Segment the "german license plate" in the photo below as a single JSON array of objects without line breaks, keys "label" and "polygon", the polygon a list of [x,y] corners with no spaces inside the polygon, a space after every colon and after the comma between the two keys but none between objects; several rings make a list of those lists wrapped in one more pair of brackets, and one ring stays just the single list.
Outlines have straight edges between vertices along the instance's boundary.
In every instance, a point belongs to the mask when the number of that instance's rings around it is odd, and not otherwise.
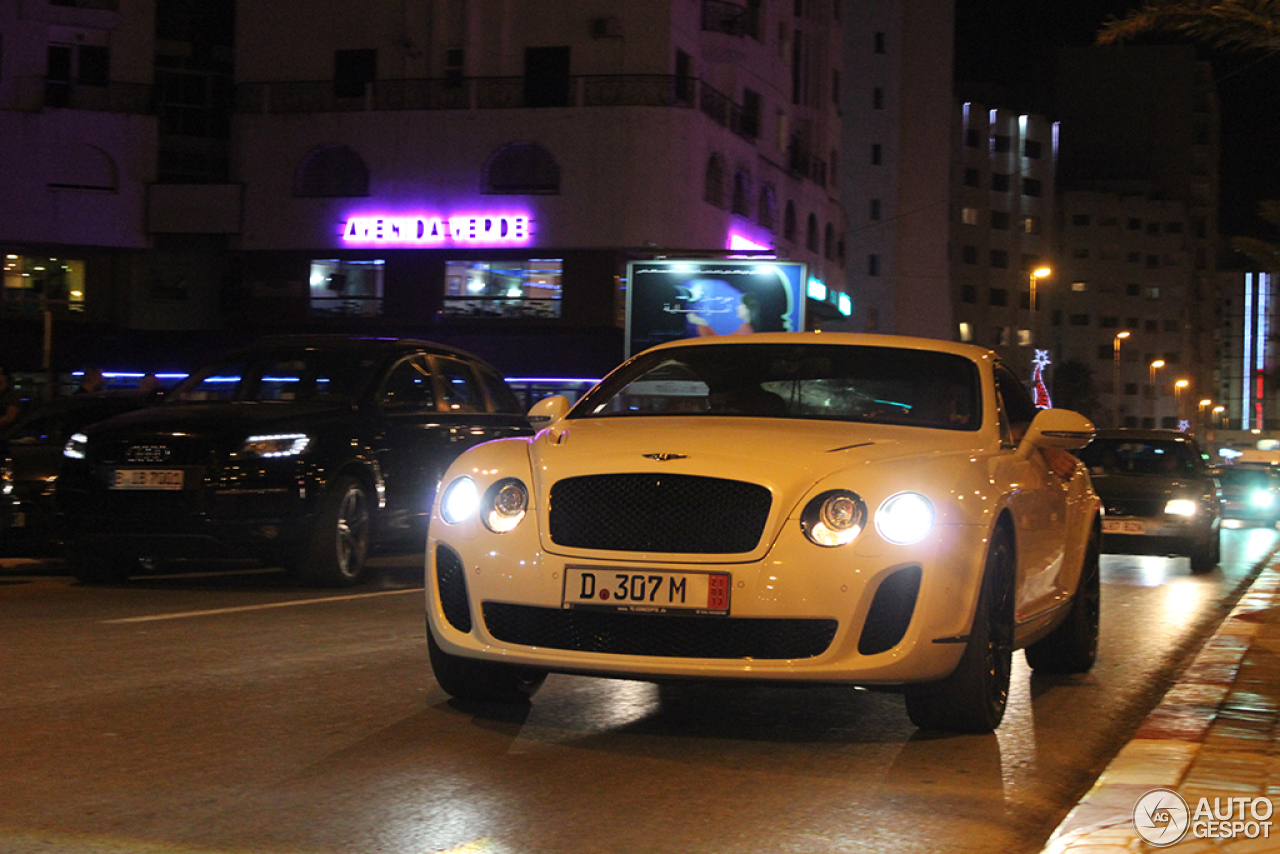
[{"label": "german license plate", "polygon": [[118,469],[113,472],[113,478],[111,484],[111,489],[142,489],[165,490],[182,490],[184,470],[140,469]]},{"label": "german license plate", "polygon": [[1102,525],[1103,533],[1137,534],[1145,534],[1145,523],[1143,520],[1123,519],[1104,519]]},{"label": "german license plate", "polygon": [[604,567],[568,566],[565,572],[562,607],[659,614],[686,613],[721,616],[729,614],[731,574],[723,572],[673,572]]}]

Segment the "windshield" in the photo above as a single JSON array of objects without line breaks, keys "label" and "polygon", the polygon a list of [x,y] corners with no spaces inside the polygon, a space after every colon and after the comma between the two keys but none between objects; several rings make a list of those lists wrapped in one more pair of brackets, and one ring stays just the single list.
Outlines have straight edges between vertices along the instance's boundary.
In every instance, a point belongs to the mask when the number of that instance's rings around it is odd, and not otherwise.
[{"label": "windshield", "polygon": [[1093,475],[1108,474],[1166,476],[1193,476],[1197,473],[1195,461],[1196,455],[1191,447],[1182,442],[1157,440],[1122,440],[1096,439],[1078,453]]},{"label": "windshield", "polygon": [[961,356],[924,350],[844,345],[743,344],[680,348],[646,353],[618,369],[573,409],[570,418],[707,415],[873,422],[952,430],[977,430],[981,422],[980,382],[976,364]]},{"label": "windshield", "polygon": [[1276,475],[1267,470],[1254,468],[1229,468],[1222,469],[1218,476],[1223,487],[1236,486],[1243,488],[1274,488],[1278,485]]},{"label": "windshield", "polygon": [[166,402],[247,401],[307,401],[348,402],[355,399],[368,379],[374,363],[372,359],[361,359],[348,352],[307,350],[295,353],[264,353],[212,363],[191,376],[166,396]]}]

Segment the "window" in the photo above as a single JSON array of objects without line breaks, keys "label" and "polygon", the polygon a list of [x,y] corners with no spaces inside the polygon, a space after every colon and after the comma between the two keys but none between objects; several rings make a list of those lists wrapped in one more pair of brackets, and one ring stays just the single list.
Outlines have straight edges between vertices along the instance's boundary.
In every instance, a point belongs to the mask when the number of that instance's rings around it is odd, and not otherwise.
[{"label": "window", "polygon": [[884,91],[883,87],[873,87],[872,107],[876,110],[884,110]]},{"label": "window", "polygon": [[1149,319],[1145,321],[1144,327],[1144,331],[1148,333],[1159,333],[1159,321],[1154,319]]},{"label": "window", "polygon": [[991,229],[1008,231],[1010,227],[1011,218],[1009,212],[997,211],[991,211]]},{"label": "window", "polygon": [[991,137],[991,150],[995,152],[1007,152],[1011,150],[1011,139],[1008,135],[996,134]]},{"label": "window", "polygon": [[964,172],[963,182],[965,186],[976,187],[980,186],[980,174],[977,168],[967,167]]},{"label": "window", "polygon": [[527,259],[511,261],[454,260],[446,262],[445,296],[442,307],[442,315],[491,319],[514,318],[557,318],[561,316],[562,276],[563,259]]},{"label": "window", "polygon": [[1091,223],[1091,218],[1089,214],[1074,214],[1071,219],[1072,225],[1075,226],[1089,226]]},{"label": "window", "polygon": [[973,325],[967,322],[960,322],[958,325],[958,334],[959,340],[963,343],[973,343]]},{"label": "window", "polygon": [[462,89],[465,72],[465,52],[463,47],[453,47],[445,49],[444,56],[443,76],[446,87],[452,89]]},{"label": "window", "polygon": [[1160,287],[1156,286],[1149,286],[1145,292],[1145,299],[1152,301],[1159,301],[1161,294]]},{"label": "window", "polygon": [[1022,194],[1029,197],[1040,197],[1042,193],[1042,183],[1039,179],[1025,178],[1022,181]]},{"label": "window", "polygon": [[85,296],[85,261],[73,259],[6,254],[3,264],[3,286],[2,297],[4,310],[15,312],[39,312],[47,308],[57,312],[83,312]]},{"label": "window", "polygon": [[772,185],[766,184],[761,187],[758,206],[758,224],[772,232],[776,226],[776,193]]},{"label": "window", "polygon": [[568,106],[570,102],[570,49],[567,45],[546,47],[529,47],[525,49],[524,64],[524,105],[528,107],[555,107]]},{"label": "window", "polygon": [[1090,257],[1090,249],[1084,246],[1073,248],[1072,257],[1078,259],[1086,259]]},{"label": "window", "polygon": [[882,147],[879,143],[871,145],[871,157],[870,161],[872,165],[881,165],[882,161]]},{"label": "window", "polygon": [[377,53],[376,49],[356,49],[334,51],[334,95],[339,98],[363,98],[368,85],[376,81]]},{"label": "window", "polygon": [[1183,234],[1183,223],[1178,221],[1170,221],[1165,224],[1165,232],[1168,234]]},{"label": "window", "polygon": [[1071,314],[1068,321],[1070,326],[1088,326],[1090,322],[1090,315],[1086,313],[1081,314]]},{"label": "window", "polygon": [[1163,331],[1167,333],[1175,333],[1180,331],[1179,326],[1179,321],[1175,319],[1165,319],[1163,327]]},{"label": "window", "polygon": [[962,285],[961,292],[962,302],[966,304],[977,304],[977,290],[975,286],[971,285]]},{"label": "window", "polygon": [[981,144],[981,136],[977,128],[968,128],[965,129],[964,138],[965,146],[972,148],[979,148]]},{"label": "window", "polygon": [[1022,232],[1026,234],[1039,234],[1041,229],[1039,217],[1034,216],[1022,216]]},{"label": "window", "polygon": [[369,195],[369,174],[363,159],[353,150],[344,145],[322,146],[309,153],[301,163],[295,177],[294,195],[300,197],[360,197]]},{"label": "window", "polygon": [[735,173],[732,203],[732,212],[744,216],[750,216],[750,205],[749,201],[751,193],[750,177],[743,169]]},{"label": "window", "polygon": [[1141,253],[1137,251],[1132,251],[1127,253],[1126,260],[1129,263],[1141,263]]},{"label": "window", "polygon": [[1119,328],[1119,318],[1116,316],[1101,316],[1099,323],[1099,327],[1108,329]]},{"label": "window", "polygon": [[714,153],[708,158],[704,179],[704,200],[713,205],[721,208],[725,207],[725,164],[723,156],[718,153]]},{"label": "window", "polygon": [[1008,190],[1010,186],[1010,175],[998,173],[993,173],[991,177],[991,190],[1003,192]]},{"label": "window", "polygon": [[1009,256],[1007,250],[992,249],[990,252],[990,266],[995,268],[1008,269]]},{"label": "window", "polygon": [[1070,287],[1072,292],[1081,293],[1085,292],[1088,290],[1086,281],[1072,281]]},{"label": "window", "polygon": [[1042,155],[1042,144],[1038,141],[1028,139],[1024,141],[1024,149],[1023,153],[1026,158],[1033,159],[1039,159]]},{"label": "window", "polygon": [[972,245],[964,245],[962,249],[962,259],[965,264],[970,264],[974,265],[978,264],[978,256],[977,247]]},{"label": "window", "polygon": [[1140,296],[1140,285],[1137,283],[1128,283],[1125,287],[1126,296]]},{"label": "window", "polygon": [[1113,344],[1101,344],[1096,346],[1095,357],[1098,361],[1112,361],[1114,357],[1113,348]]},{"label": "window", "polygon": [[385,411],[403,413],[436,411],[436,400],[430,366],[427,359],[420,354],[402,360],[394,366],[383,383],[378,396],[378,403]]},{"label": "window", "polygon": [[460,360],[444,357],[434,357],[433,361],[436,367],[442,392],[443,409],[450,412],[484,412],[486,408],[483,390],[468,364]]},{"label": "window", "polygon": [[824,237],[824,244],[823,248],[824,256],[828,259],[835,260],[836,245],[834,227],[830,222],[825,226]]},{"label": "window", "polygon": [[818,224],[816,214],[810,213],[807,220],[806,243],[806,247],[811,251],[815,252],[819,251],[819,237]]},{"label": "window", "polygon": [[1158,255],[1152,254],[1147,254],[1145,260],[1145,266],[1149,269],[1154,269],[1159,267],[1160,263],[1160,259]]},{"label": "window", "polygon": [[877,254],[870,254],[868,257],[868,276],[875,277],[879,276],[881,267],[880,260],[880,256]]},{"label": "window", "polygon": [[975,226],[978,224],[979,213],[977,207],[966,206],[961,208],[961,219],[963,224]]},{"label": "window", "polygon": [[525,142],[507,145],[492,154],[485,166],[483,182],[484,192],[491,194],[515,194],[559,195],[560,190],[561,169],[556,160],[547,150],[537,143]]},{"label": "window", "polygon": [[991,288],[988,293],[988,304],[992,306],[1008,306],[1008,290],[1001,288]]},{"label": "window", "polygon": [[1160,222],[1147,222],[1146,231],[1148,235],[1156,236],[1160,234]]},{"label": "window", "polygon": [[1141,230],[1142,226],[1142,221],[1138,218],[1127,218],[1126,228],[1129,230]]},{"label": "window", "polygon": [[885,32],[878,31],[874,33],[873,44],[874,53],[878,54],[882,54],[886,53],[886,36]]},{"label": "window", "polygon": [[797,227],[797,217],[794,202],[789,200],[785,206],[784,215],[784,237],[789,240],[794,241],[796,237]]},{"label": "window", "polygon": [[749,89],[744,89],[742,106],[739,121],[738,130],[743,137],[754,140],[760,137],[762,108],[762,96],[756,91]]},{"label": "window", "polygon": [[881,200],[877,198],[869,199],[869,219],[872,221],[879,221],[881,218]]},{"label": "window", "polygon": [[382,315],[385,260],[353,261],[337,259],[314,259],[310,265],[310,308],[313,315],[348,317],[375,317]]}]

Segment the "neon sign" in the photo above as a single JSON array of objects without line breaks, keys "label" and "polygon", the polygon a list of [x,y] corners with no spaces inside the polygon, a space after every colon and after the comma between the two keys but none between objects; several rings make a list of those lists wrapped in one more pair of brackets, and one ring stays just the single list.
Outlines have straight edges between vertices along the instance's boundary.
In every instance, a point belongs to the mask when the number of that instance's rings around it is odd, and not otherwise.
[{"label": "neon sign", "polygon": [[362,245],[420,247],[445,247],[495,245],[526,245],[531,241],[530,217],[524,214],[489,214],[469,213],[455,216],[375,215],[351,216],[343,226],[342,239],[345,244]]}]

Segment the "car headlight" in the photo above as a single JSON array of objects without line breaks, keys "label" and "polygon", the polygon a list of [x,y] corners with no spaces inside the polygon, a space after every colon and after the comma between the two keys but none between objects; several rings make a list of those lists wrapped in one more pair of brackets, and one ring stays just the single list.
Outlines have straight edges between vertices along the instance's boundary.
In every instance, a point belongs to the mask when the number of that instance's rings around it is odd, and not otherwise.
[{"label": "car headlight", "polygon": [[64,446],[63,452],[64,456],[73,459],[85,459],[87,450],[88,437],[82,433],[73,433]]},{"label": "car headlight", "polygon": [[885,540],[898,545],[907,545],[918,542],[928,534],[932,527],[935,517],[933,505],[925,496],[915,492],[902,492],[888,498],[880,505],[875,515],[875,525],[878,532]]},{"label": "car headlight", "polygon": [[1198,511],[1198,506],[1196,501],[1189,499],[1174,499],[1168,501],[1165,506],[1165,514],[1168,515],[1189,517],[1195,515]]},{"label": "car headlight", "polygon": [[497,482],[486,491],[481,507],[481,516],[486,527],[495,533],[505,533],[514,529],[525,516],[528,506],[528,489],[518,480],[509,478]]},{"label": "car headlight", "polygon": [[478,511],[480,504],[480,496],[474,481],[470,477],[462,476],[451,482],[442,495],[440,508],[441,516],[447,523],[457,525],[472,517]]},{"label": "car headlight", "polygon": [[1259,490],[1252,493],[1250,500],[1251,505],[1257,508],[1262,509],[1268,508],[1272,506],[1274,502],[1274,496],[1271,492],[1263,490]]},{"label": "car headlight", "polygon": [[864,527],[866,520],[866,506],[857,494],[844,490],[834,490],[818,495],[807,504],[801,516],[801,526],[807,538],[816,545],[827,547],[836,547],[853,541]]},{"label": "car headlight", "polygon": [[310,438],[307,434],[299,433],[250,436],[244,442],[236,454],[270,458],[294,456],[304,453],[310,442]]}]

